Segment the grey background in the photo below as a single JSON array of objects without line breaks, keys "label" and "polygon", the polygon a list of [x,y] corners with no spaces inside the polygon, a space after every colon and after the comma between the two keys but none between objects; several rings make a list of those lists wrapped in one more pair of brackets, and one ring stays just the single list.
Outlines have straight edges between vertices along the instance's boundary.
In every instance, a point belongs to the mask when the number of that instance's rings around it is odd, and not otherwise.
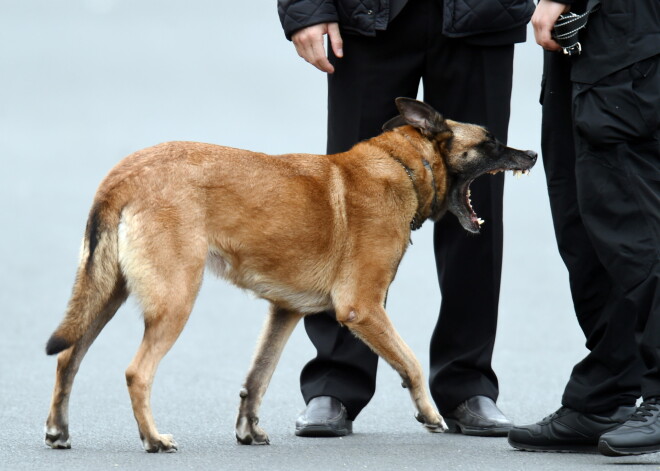
[{"label": "grey background", "polygon": [[[295,330],[263,403],[261,422],[272,438],[270,447],[237,446],[232,432],[240,390],[267,304],[208,276],[186,330],[162,363],[153,390],[153,409],[161,433],[173,433],[181,446],[178,454],[153,456],[142,452],[125,386],[124,372],[141,339],[142,325],[135,304],[129,302],[100,336],[83,363],[72,397],[70,418],[73,450],[53,451],[43,445],[43,430],[52,388],[56,360],[43,354],[44,343],[61,318],[70,291],[88,208],[99,181],[119,159],[137,149],[168,140],[197,140],[272,153],[325,151],[325,76],[300,59],[281,31],[274,1],[171,0],[0,0],[0,445],[0,469],[208,469],[565,469],[589,469],[627,464],[660,467],[657,455],[613,460],[601,456],[523,453],[512,450],[504,440],[428,434],[415,422],[409,398],[393,371],[381,361],[376,395],[354,425],[355,435],[340,439],[304,439],[293,436],[294,419],[304,406],[298,387],[298,371],[314,353],[301,325]],[[494,362],[501,384],[500,407],[517,423],[532,422],[557,409],[571,366],[584,355],[583,339],[573,313],[565,271],[554,242],[541,163],[525,179],[508,179],[505,196],[505,251],[500,320]],[[390,293],[388,309],[396,326],[428,370],[428,344],[440,301],[431,246],[431,224],[417,232]],[[541,50],[530,40],[517,47],[509,144],[515,147],[539,150]]]}]

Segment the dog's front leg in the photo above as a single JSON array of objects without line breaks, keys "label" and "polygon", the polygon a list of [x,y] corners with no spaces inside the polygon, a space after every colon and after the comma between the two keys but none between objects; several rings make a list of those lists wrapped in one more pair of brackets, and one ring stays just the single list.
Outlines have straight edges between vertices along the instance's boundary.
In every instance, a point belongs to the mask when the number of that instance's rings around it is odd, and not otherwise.
[{"label": "dog's front leg", "polygon": [[425,385],[425,381],[421,367],[413,352],[401,338],[394,328],[383,307],[378,304],[363,305],[353,304],[359,307],[336,307],[338,321],[345,325],[369,346],[375,352],[389,363],[402,377],[403,385],[408,388],[414,404],[418,412],[416,418],[431,432],[446,432],[447,427],[442,417],[432,403]]},{"label": "dog's front leg", "polygon": [[235,432],[237,440],[243,444],[269,444],[269,437],[258,425],[258,412],[265,392],[268,386],[283,349],[293,330],[302,316],[300,313],[285,310],[272,305],[267,319],[265,323],[246,379],[243,388],[240,392],[241,398]]}]

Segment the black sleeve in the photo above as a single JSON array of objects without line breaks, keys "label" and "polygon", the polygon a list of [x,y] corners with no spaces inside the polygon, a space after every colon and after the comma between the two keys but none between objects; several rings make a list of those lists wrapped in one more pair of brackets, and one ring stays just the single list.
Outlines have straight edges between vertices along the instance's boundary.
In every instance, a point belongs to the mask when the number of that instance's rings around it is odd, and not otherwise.
[{"label": "black sleeve", "polygon": [[298,30],[306,27],[321,23],[338,21],[338,17],[335,5],[334,0],[278,0],[278,11],[280,19],[286,38],[290,40],[292,35]]}]

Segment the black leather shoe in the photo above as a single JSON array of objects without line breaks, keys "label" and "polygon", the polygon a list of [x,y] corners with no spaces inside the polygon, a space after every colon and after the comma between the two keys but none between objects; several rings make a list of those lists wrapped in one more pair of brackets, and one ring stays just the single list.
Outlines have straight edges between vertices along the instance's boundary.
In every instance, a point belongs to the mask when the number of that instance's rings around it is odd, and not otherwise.
[{"label": "black leather shoe", "polygon": [[462,403],[452,412],[443,416],[451,432],[474,436],[506,436],[513,425],[497,407],[494,401],[488,397],[484,396],[474,396]]},{"label": "black leather shoe", "polygon": [[598,443],[598,451],[607,456],[620,456],[650,453],[660,451],[660,398],[654,398],[642,403],[628,420],[617,428],[602,435]]},{"label": "black leather shoe", "polygon": [[623,424],[635,410],[635,406],[622,406],[607,414],[585,414],[566,407],[562,407],[552,414],[534,424],[512,428],[508,436],[509,444],[515,448],[527,451],[569,452],[597,452],[598,440],[601,435]]},{"label": "black leather shoe", "polygon": [[299,417],[296,422],[296,428],[295,433],[297,436],[312,437],[336,437],[345,436],[352,433],[352,421],[347,419],[347,413],[346,409],[338,399],[328,396],[319,396],[310,400],[306,408]]}]

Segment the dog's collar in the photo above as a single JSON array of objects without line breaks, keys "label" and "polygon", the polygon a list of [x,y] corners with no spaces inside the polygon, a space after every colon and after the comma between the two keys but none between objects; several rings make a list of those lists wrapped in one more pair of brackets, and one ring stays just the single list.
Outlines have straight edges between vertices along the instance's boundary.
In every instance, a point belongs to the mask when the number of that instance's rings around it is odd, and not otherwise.
[{"label": "dog's collar", "polygon": [[425,167],[429,172],[431,176],[433,193],[433,197],[431,205],[431,215],[437,215],[439,207],[438,196],[437,188],[434,174],[430,164],[426,159],[422,158],[422,162]]},{"label": "dog's collar", "polygon": [[[400,164],[408,176],[412,184],[415,194],[417,201],[417,209],[410,223],[410,227],[412,231],[419,229],[422,225],[426,218],[421,214],[421,202],[418,190],[414,178],[412,169],[407,166],[404,162],[397,157],[391,156],[393,160],[394,160]],[[437,194],[435,194],[435,180],[433,180],[434,196],[434,203],[437,198]],[[426,168],[430,168],[430,166],[426,160],[424,160],[425,166],[429,166]]]}]

